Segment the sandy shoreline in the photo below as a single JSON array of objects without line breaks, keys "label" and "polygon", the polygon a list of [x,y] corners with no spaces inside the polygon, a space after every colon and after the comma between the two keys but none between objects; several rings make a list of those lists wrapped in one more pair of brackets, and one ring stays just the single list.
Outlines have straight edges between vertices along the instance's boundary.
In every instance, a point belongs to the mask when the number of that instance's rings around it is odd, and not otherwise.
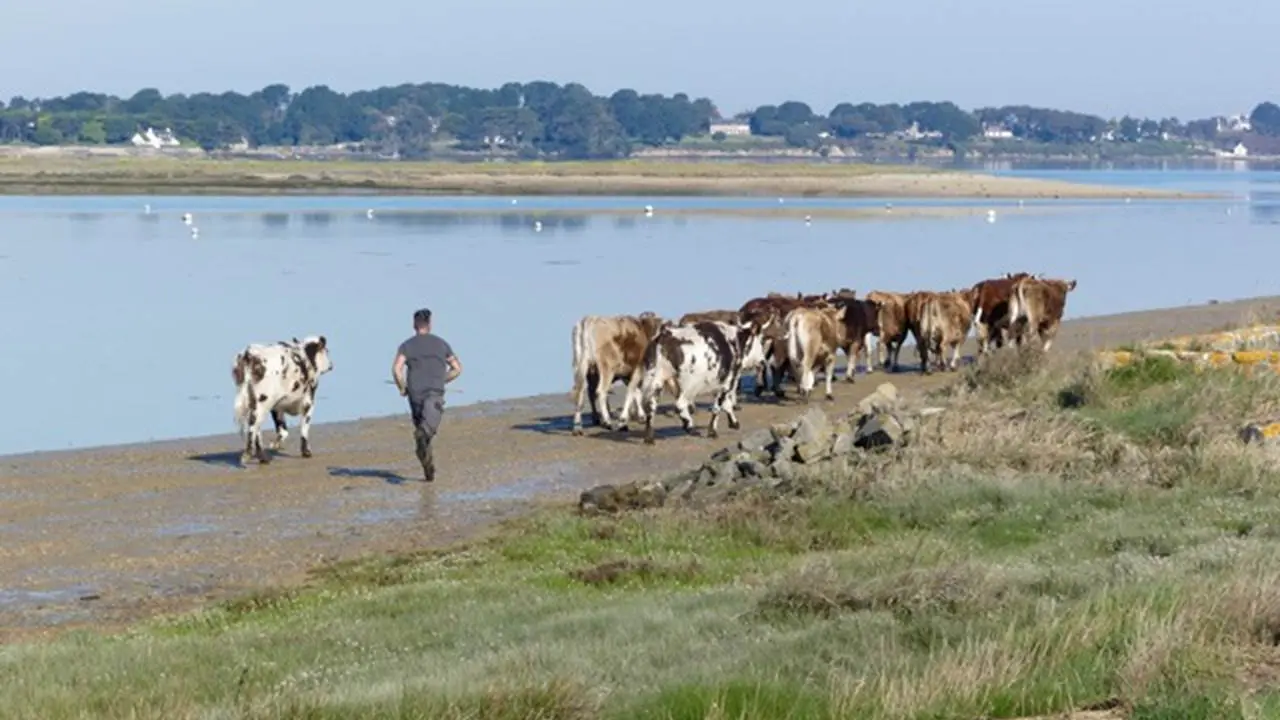
[{"label": "sandy shoreline", "polygon": [[[673,416],[659,416],[657,446],[644,446],[636,433],[626,436],[589,429],[586,438],[571,437],[567,392],[452,408],[442,430],[438,458],[440,477],[434,485],[419,483],[405,415],[315,424],[312,435],[315,458],[298,458],[296,435],[270,466],[239,468],[240,440],[232,434],[0,457],[0,525],[6,536],[0,555],[0,641],[46,636],[73,627],[113,628],[158,613],[178,611],[245,592],[305,582],[313,568],[330,562],[444,545],[483,535],[498,521],[542,504],[571,502],[585,486],[659,478],[699,462],[716,449],[737,440],[736,431],[718,441],[685,436]],[[1064,324],[1054,354],[1109,347],[1275,318],[1280,297],[1071,320]],[[944,373],[926,377],[910,371],[892,375],[876,372],[848,385],[839,374],[835,402],[821,405],[830,412],[848,408],[886,379],[908,394],[939,386],[955,377]],[[779,403],[766,396],[763,402],[748,398],[741,409],[744,431],[793,418],[805,407],[793,399]]]},{"label": "sandy shoreline", "polygon": [[565,163],[497,163],[475,164],[416,162],[264,161],[160,158],[97,158],[0,156],[0,195],[147,194],[236,195],[253,194],[430,194],[508,196],[562,195],[856,197],[902,198],[1105,199],[1204,199],[1220,197],[1214,194],[1094,185],[915,168],[869,165],[616,161]]}]

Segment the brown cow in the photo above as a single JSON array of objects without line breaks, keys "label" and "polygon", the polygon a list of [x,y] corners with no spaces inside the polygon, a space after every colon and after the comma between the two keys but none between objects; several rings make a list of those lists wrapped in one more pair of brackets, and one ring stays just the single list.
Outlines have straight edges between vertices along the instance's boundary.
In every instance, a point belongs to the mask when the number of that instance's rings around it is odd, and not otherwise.
[{"label": "brown cow", "polygon": [[1065,309],[1067,295],[1077,287],[1077,281],[1036,277],[1027,277],[1016,281],[1009,311],[1013,335],[1019,345],[1023,344],[1031,334],[1041,341],[1045,353],[1049,350],[1059,329]]},{"label": "brown cow", "polygon": [[584,316],[574,327],[572,333],[574,380],[573,392],[575,405],[572,431],[574,435],[583,435],[582,412],[584,400],[589,397],[594,421],[597,426],[606,425],[612,427],[607,400],[607,392],[617,379],[628,383],[628,389],[621,415],[624,420],[629,417],[632,406],[637,400],[631,387],[635,371],[642,367],[645,352],[651,339],[664,327],[671,324],[650,311],[636,316]]},{"label": "brown cow", "polygon": [[1003,347],[1009,341],[1009,302],[1012,296],[1014,284],[1017,280],[1032,276],[1027,272],[1008,273],[1002,278],[985,279],[971,287],[976,296],[974,326],[979,354],[987,354],[993,342],[996,348]]},{"label": "brown cow", "polygon": [[866,351],[868,373],[872,365],[867,339],[871,335],[879,336],[880,332],[879,318],[880,312],[879,304],[870,300],[836,296],[834,300],[834,306],[846,308],[843,319],[844,333],[839,348],[845,353],[847,360],[845,380],[852,383],[855,379],[858,358]]},{"label": "brown cow", "polygon": [[[938,369],[949,369],[953,371],[958,369],[960,347],[966,338],[972,323],[977,292],[974,288],[964,290],[955,290],[939,293],[920,293],[915,297],[922,302],[916,335],[917,347],[920,355],[923,374],[931,373],[929,354],[933,352]],[[948,352],[951,356],[949,362],[945,357]]]},{"label": "brown cow", "polygon": [[898,372],[899,366],[899,355],[909,329],[906,312],[906,300],[909,294],[887,291],[873,291],[867,295],[866,299],[877,304],[879,311],[878,315],[879,337],[878,359],[882,369]]},{"label": "brown cow", "polygon": [[737,324],[742,316],[739,312],[730,310],[712,310],[708,311],[686,313],[680,318],[676,325],[690,325],[699,322],[723,322],[729,324]]},{"label": "brown cow", "polygon": [[785,396],[781,388],[782,377],[789,369],[786,352],[785,331],[785,319],[788,313],[799,307],[830,307],[827,294],[792,297],[784,296],[777,292],[763,298],[755,298],[744,303],[739,312],[744,319],[755,315],[764,318],[772,318],[773,322],[767,326],[763,339],[767,360],[757,371],[754,395],[760,398],[768,385],[779,399]]},{"label": "brown cow", "polygon": [[815,383],[815,370],[820,366],[824,368],[827,400],[834,400],[832,385],[838,348],[843,344],[845,337],[844,319],[847,311],[846,305],[813,308],[803,307],[793,310],[786,318],[786,338],[787,354],[794,370],[798,370],[798,383],[801,396],[807,403]]}]

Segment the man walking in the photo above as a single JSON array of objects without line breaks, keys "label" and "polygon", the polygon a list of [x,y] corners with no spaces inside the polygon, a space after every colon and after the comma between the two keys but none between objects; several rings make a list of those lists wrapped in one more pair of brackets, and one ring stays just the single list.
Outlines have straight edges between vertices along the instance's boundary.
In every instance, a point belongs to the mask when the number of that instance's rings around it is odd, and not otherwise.
[{"label": "man walking", "polygon": [[462,373],[462,365],[446,341],[432,333],[432,312],[427,309],[419,309],[413,315],[414,335],[400,345],[393,363],[393,378],[402,396],[408,397],[414,427],[416,454],[422,464],[425,482],[433,482],[435,474],[432,441],[438,431],[443,417],[445,385],[456,379]]}]

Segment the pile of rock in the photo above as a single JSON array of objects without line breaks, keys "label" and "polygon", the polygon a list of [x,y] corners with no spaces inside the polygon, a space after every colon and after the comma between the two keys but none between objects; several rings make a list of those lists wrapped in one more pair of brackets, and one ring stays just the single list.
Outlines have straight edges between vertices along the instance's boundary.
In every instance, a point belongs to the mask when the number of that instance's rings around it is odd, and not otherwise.
[{"label": "pile of rock", "polygon": [[821,408],[812,407],[795,421],[748,432],[735,446],[720,450],[698,469],[678,475],[665,482],[633,483],[619,486],[603,485],[581,493],[579,509],[584,512],[617,512],[621,510],[661,506],[672,500],[705,504],[729,498],[746,488],[786,489],[818,473],[829,471],[833,463],[845,461],[851,455],[903,446],[909,443],[919,418],[941,412],[940,408],[925,408],[912,412],[905,408],[894,385],[884,382],[851,413],[830,419]]}]

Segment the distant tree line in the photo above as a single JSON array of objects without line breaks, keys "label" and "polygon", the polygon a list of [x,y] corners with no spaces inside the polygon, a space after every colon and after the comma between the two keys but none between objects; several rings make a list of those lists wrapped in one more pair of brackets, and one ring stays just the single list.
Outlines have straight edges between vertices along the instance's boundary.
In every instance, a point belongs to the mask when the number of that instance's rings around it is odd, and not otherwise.
[{"label": "distant tree line", "polygon": [[[624,157],[637,147],[669,145],[688,137],[708,135],[711,123],[723,120],[712,101],[679,93],[669,96],[620,90],[608,97],[595,96],[581,84],[538,81],[481,89],[436,83],[408,84],[343,94],[322,85],[296,92],[279,83],[246,95],[235,92],[163,95],[158,89],[142,89],[127,99],[85,91],[62,97],[0,101],[0,143],[101,145],[127,143],[139,130],[169,128],[181,140],[209,149],[239,146],[324,146],[350,143],[374,151],[421,158],[443,143],[462,150],[515,152],[518,156],[575,159]],[[895,136],[926,144],[955,145],[981,138],[986,130],[997,127],[999,136],[1039,143],[1078,144],[1169,139],[1211,142],[1234,129],[1220,117],[1191,121],[1126,117],[1115,120],[1070,111],[1022,106],[965,110],[950,102],[915,102],[906,104],[840,103],[824,116],[803,102],[789,101],[738,114],[753,136],[778,138],[797,148]],[[1253,134],[1280,136],[1280,106],[1264,101],[1249,116]]]}]

